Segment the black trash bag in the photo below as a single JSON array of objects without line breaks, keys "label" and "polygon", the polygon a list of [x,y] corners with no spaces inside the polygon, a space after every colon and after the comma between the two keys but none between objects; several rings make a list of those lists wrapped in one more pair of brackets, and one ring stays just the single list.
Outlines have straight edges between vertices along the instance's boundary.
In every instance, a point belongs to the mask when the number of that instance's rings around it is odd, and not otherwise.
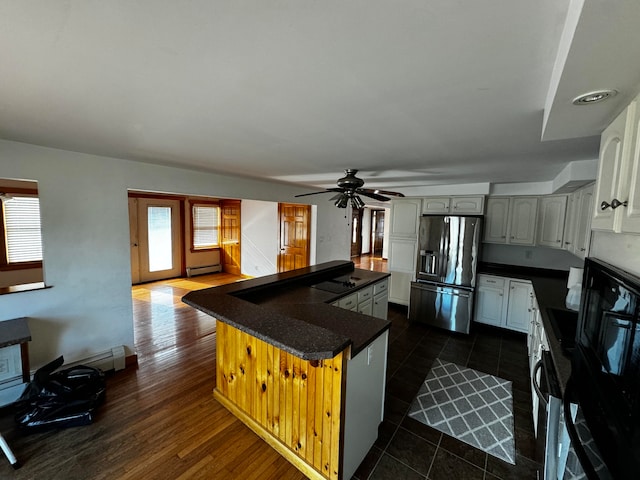
[{"label": "black trash bag", "polygon": [[81,365],[57,371],[64,363],[64,358],[60,357],[37,370],[32,381],[28,384],[21,396],[16,403],[16,412],[15,419],[19,427],[28,431],[39,431],[54,428],[62,428],[85,425],[92,423],[94,416],[94,409],[104,401],[106,386],[104,373],[99,369]]}]

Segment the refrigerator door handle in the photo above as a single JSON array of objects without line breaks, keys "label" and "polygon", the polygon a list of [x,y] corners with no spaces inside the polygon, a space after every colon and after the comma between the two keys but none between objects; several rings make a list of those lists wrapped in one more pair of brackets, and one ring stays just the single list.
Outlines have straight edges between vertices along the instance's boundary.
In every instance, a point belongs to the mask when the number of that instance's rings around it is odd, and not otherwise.
[{"label": "refrigerator door handle", "polygon": [[450,289],[442,288],[438,288],[437,292],[440,294],[459,297],[466,298],[470,298],[471,294],[463,292],[459,290],[455,292]]}]

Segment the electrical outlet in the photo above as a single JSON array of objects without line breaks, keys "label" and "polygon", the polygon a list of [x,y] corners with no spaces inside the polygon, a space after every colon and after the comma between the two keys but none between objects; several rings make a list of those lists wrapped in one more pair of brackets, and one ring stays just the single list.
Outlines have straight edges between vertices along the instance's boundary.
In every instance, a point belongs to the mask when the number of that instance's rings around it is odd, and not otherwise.
[{"label": "electrical outlet", "polygon": [[525,258],[527,259],[531,259],[532,257],[532,250],[526,250],[525,253]]}]

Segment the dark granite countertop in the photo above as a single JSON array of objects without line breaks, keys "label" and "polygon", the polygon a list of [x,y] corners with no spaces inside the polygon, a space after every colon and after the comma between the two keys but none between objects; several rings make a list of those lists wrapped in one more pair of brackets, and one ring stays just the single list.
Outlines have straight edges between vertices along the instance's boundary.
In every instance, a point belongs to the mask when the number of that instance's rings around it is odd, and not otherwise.
[{"label": "dark granite countertop", "polygon": [[213,317],[305,360],[319,360],[333,357],[350,345],[352,358],[391,326],[389,321],[335,307],[329,304],[355,291],[336,294],[312,288],[313,284],[347,274],[359,277],[358,288],[362,288],[388,277],[388,273],[356,269],[350,261],[333,261],[300,269],[191,292],[182,298],[183,302],[208,314]]},{"label": "dark granite countertop", "polygon": [[477,273],[491,274],[513,278],[519,278],[531,281],[533,286],[541,317],[548,341],[550,353],[553,360],[561,391],[563,395],[566,385],[571,373],[571,358],[565,354],[552,329],[547,309],[555,309],[566,310],[565,301],[567,290],[567,282],[568,272],[564,271],[522,267],[497,264],[481,264]]}]

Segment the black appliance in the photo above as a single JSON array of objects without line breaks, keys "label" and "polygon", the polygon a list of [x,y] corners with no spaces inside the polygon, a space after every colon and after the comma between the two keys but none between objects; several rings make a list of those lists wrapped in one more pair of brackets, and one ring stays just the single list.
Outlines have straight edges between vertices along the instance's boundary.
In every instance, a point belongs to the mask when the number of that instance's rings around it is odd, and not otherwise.
[{"label": "black appliance", "polygon": [[563,433],[561,420],[562,412],[562,396],[549,350],[543,350],[541,359],[535,366],[532,374],[533,380],[532,385],[540,401],[537,419],[533,419],[537,423],[536,434],[536,444],[537,460],[543,467],[543,475],[541,480],[557,480],[559,471],[564,467],[559,467],[559,459],[563,458],[562,443],[558,441]]},{"label": "black appliance", "polygon": [[[570,401],[570,396],[574,395],[590,431],[609,471],[614,478],[627,479],[640,479],[640,278],[599,260],[588,257],[585,261],[583,288],[575,350],[572,356],[572,374],[565,395],[565,402]],[[575,435],[575,429],[569,428],[573,444],[586,473],[592,472],[589,477],[599,478],[589,463],[588,456],[581,449],[581,441]]]},{"label": "black appliance", "polygon": [[344,275],[339,277],[338,277],[311,285],[312,288],[338,294],[348,292],[357,288],[365,282],[361,278],[348,275]]},{"label": "black appliance", "polygon": [[438,216],[426,215],[421,217],[418,238],[418,251],[416,281],[411,283],[409,314],[409,321],[424,323],[456,332],[469,333],[471,319],[476,278],[476,269],[479,256],[482,217],[472,216]]}]

